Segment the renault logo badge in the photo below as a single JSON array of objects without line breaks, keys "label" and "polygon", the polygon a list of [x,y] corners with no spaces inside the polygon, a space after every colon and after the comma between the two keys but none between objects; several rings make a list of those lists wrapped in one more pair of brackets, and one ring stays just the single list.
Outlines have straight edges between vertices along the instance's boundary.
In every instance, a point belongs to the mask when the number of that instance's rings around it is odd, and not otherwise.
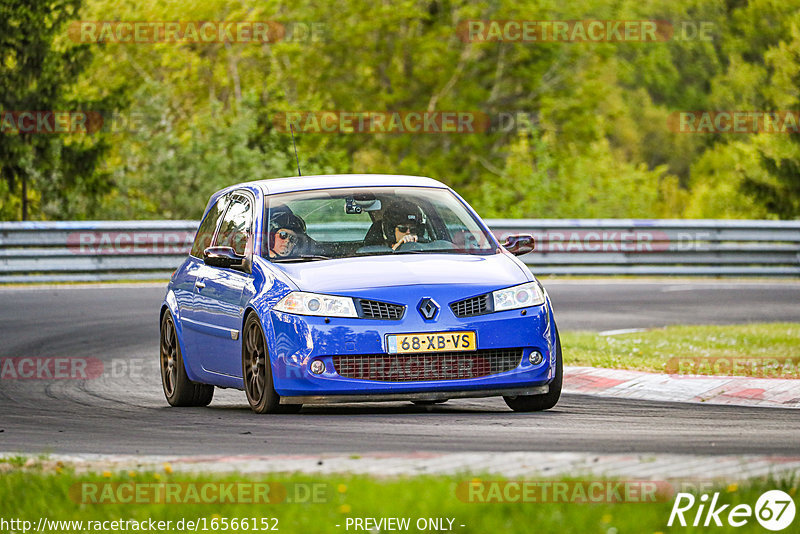
[{"label": "renault logo badge", "polygon": [[418,310],[424,319],[428,320],[432,320],[437,314],[439,310],[439,306],[433,299],[426,297],[421,300],[418,306]]}]

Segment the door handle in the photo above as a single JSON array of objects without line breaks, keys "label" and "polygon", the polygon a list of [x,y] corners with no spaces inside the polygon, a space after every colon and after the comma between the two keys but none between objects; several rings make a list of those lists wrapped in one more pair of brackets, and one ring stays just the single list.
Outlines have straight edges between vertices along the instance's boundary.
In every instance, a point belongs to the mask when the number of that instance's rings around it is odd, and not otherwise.
[{"label": "door handle", "polygon": [[205,288],[205,283],[199,280],[195,282],[195,287],[199,290]]}]

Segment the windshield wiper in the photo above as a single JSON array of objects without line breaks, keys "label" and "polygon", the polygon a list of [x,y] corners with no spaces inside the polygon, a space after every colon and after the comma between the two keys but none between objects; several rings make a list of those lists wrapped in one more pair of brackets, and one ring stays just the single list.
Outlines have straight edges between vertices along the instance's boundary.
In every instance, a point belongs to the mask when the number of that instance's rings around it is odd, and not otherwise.
[{"label": "windshield wiper", "polygon": [[273,258],[270,260],[274,263],[281,263],[298,262],[313,261],[328,260],[332,258],[320,255],[300,255],[298,256],[289,257],[281,258]]}]

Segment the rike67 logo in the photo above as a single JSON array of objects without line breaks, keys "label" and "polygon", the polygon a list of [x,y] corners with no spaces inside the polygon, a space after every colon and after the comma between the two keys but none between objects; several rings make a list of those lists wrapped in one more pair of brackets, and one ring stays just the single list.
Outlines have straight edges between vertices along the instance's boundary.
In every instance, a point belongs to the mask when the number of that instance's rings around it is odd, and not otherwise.
[{"label": "rike67 logo", "polygon": [[734,527],[741,527],[748,524],[754,517],[761,526],[772,531],[781,531],[791,525],[795,517],[796,509],[795,504],[791,496],[780,490],[771,490],[762,494],[757,501],[754,508],[747,504],[740,504],[733,506],[719,503],[720,492],[716,492],[711,497],[704,493],[698,499],[692,493],[677,493],[675,500],[667,525],[671,527],[675,521],[681,526],[703,526],[703,527],[728,525]]}]

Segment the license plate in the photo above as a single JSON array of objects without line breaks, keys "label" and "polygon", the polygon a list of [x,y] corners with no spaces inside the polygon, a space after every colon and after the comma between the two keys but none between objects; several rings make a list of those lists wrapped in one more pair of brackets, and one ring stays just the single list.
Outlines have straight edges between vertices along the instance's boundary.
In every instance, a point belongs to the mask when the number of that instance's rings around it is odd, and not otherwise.
[{"label": "license plate", "polygon": [[477,349],[476,332],[460,331],[458,332],[422,333],[400,334],[387,334],[387,353],[447,352],[454,351],[471,351]]}]

